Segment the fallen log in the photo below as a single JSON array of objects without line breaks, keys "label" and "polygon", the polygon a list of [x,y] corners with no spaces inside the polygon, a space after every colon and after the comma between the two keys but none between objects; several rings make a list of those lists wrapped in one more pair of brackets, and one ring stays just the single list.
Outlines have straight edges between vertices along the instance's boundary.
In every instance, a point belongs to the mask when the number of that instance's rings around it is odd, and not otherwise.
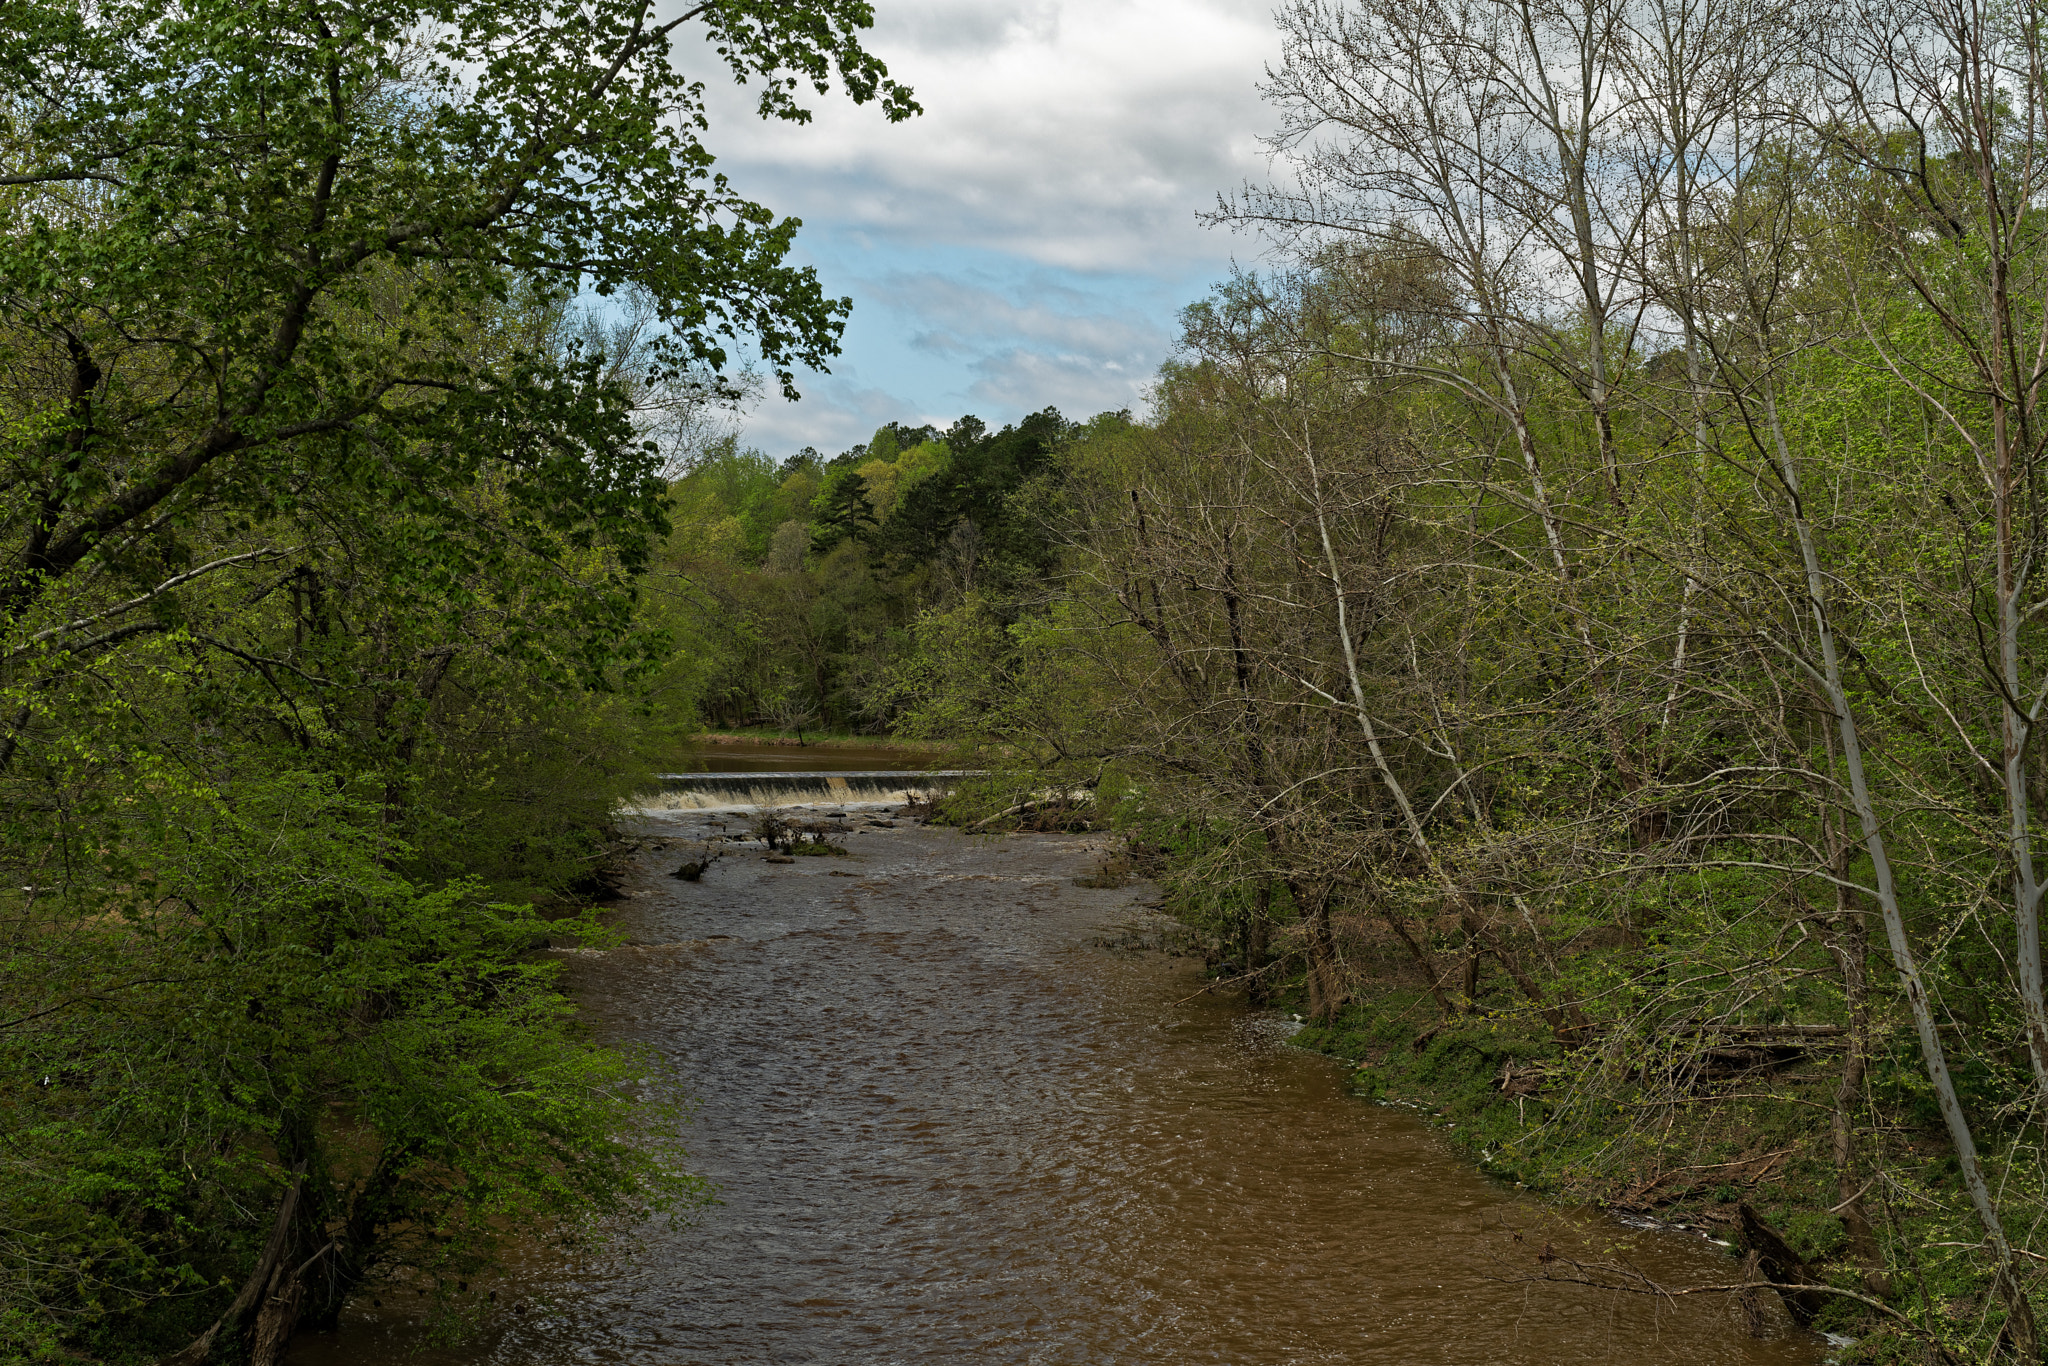
[{"label": "fallen log", "polygon": [[239,1336],[252,1313],[259,1310],[271,1290],[274,1276],[289,1245],[291,1229],[303,1185],[306,1165],[302,1160],[294,1169],[292,1181],[282,1197],[269,1240],[256,1266],[227,1310],[185,1348],[160,1360],[159,1366],[201,1366],[213,1356],[215,1342],[225,1332],[230,1340]]},{"label": "fallen log", "polygon": [[1748,1156],[1728,1162],[1675,1168],[1637,1182],[1615,1201],[1616,1208],[1644,1211],[1688,1196],[1711,1185],[1754,1185],[1766,1178],[1794,1149],[1788,1148],[1774,1152]]},{"label": "fallen log", "polygon": [[1745,1202],[1738,1205],[1738,1214],[1744,1243],[1758,1271],[1775,1286],[1794,1320],[1801,1328],[1808,1327],[1824,1305],[1826,1291],[1813,1288],[1823,1280],[1818,1270],[1806,1262]]},{"label": "fallen log", "polygon": [[1042,803],[1041,798],[1022,802],[974,822],[964,828],[968,830],[974,830],[1007,817],[1028,814],[1036,810]]},{"label": "fallen log", "polygon": [[1747,1038],[1831,1038],[1847,1036],[1847,1027],[1839,1025],[1764,1025],[1758,1026],[1711,1025],[1680,1032],[1685,1033],[1710,1034]]}]

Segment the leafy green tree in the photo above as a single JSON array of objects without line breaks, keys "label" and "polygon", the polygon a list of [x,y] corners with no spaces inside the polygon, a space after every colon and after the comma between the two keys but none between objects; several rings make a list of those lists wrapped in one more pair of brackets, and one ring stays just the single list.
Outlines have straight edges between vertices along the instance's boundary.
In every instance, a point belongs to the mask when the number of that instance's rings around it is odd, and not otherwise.
[{"label": "leafy green tree", "polygon": [[813,501],[811,512],[813,550],[823,552],[846,539],[864,534],[876,526],[874,510],[868,496],[866,480],[856,471],[843,469],[834,472]]},{"label": "leafy green tree", "polygon": [[1068,423],[1050,407],[991,435],[977,418],[964,417],[946,434],[949,458],[943,467],[904,491],[883,533],[876,538],[877,548],[905,563],[933,560],[964,523],[971,524],[977,537],[1022,573],[1042,573],[1051,566],[1050,543],[1040,520],[1012,507],[1011,498],[1030,481],[1049,474],[1055,450],[1068,434]]},{"label": "leafy green tree", "polygon": [[[796,226],[737,196],[713,169],[700,81],[677,63],[686,35],[761,90],[761,115],[803,122],[802,90],[839,87],[901,119],[916,106],[859,42],[872,11],[858,0],[701,5],[665,21],[634,0],[158,5],[31,0],[0,12],[0,863],[0,1051],[9,1081],[0,1126],[13,1160],[0,1175],[0,1352],[273,1362],[298,1320],[329,1321],[364,1278],[391,1277],[445,1292],[520,1226],[572,1235],[614,1215],[693,1198],[663,1110],[630,1099],[642,1068],[580,1038],[536,948],[584,932],[508,903],[484,884],[560,893],[589,864],[612,799],[632,781],[641,726],[622,694],[677,683],[669,622],[638,605],[639,582],[669,528],[663,449],[649,417],[717,393],[731,340],[747,336],[782,382],[831,356],[848,305],[786,259]],[[579,322],[574,300],[628,297],[653,313],[635,337]],[[727,474],[768,503],[813,494],[735,457]]]},{"label": "leafy green tree", "polygon": [[[202,1],[181,6],[28,4],[7,11],[1,93],[10,114],[0,224],[0,275],[15,353],[47,386],[19,416],[36,434],[15,448],[11,481],[23,525],[0,601],[18,619],[79,568],[178,524],[197,505],[257,514],[293,497],[297,478],[375,466],[428,517],[494,459],[523,537],[559,536],[586,508],[623,523],[651,490],[612,396],[591,388],[591,356],[544,357],[510,336],[488,358],[453,342],[522,281],[547,292],[645,287],[667,329],[649,358],[657,373],[725,363],[723,338],[750,332],[787,387],[792,365],[824,362],[848,303],[824,298],[812,271],[783,263],[795,226],[738,197],[710,170],[700,89],[672,63],[669,40],[686,24],[700,25],[739,77],[763,80],[762,113],[801,121],[792,88],[839,73],[857,99],[880,98],[893,118],[915,108],[854,38],[871,13],[859,0],[829,0],[798,9],[752,4],[701,6],[658,26],[643,3],[430,6],[413,0],[292,12]],[[619,529],[629,566],[645,554],[638,532]]]}]

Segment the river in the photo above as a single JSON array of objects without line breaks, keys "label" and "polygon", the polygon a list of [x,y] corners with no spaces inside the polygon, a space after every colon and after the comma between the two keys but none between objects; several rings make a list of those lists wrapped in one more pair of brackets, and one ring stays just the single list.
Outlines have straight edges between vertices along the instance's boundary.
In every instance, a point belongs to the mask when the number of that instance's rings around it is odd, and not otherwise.
[{"label": "river", "polygon": [[[1789,1331],[1753,1339],[1719,1296],[1667,1302],[1536,1281],[1538,1248],[1591,1257],[1622,1241],[1642,1267],[1670,1282],[1734,1280],[1737,1266],[1721,1248],[1678,1233],[1633,1233],[1593,1212],[1557,1211],[1472,1170],[1416,1115],[1352,1097],[1340,1066],[1286,1045],[1290,1023],[1209,993],[1192,962],[1100,945],[1139,910],[1148,888],[1084,889],[1071,880],[1097,857],[1089,836],[974,837],[852,814],[847,857],[768,864],[754,845],[725,857],[697,884],[672,879],[676,845],[638,853],[617,920],[631,945],[568,958],[571,986],[600,1034],[658,1048],[699,1101],[688,1144],[723,1200],[685,1225],[656,1227],[577,1268],[529,1265],[509,1279],[482,1338],[416,1358],[436,1366],[698,1366],[777,1362],[1061,1364],[1280,1363],[1819,1363],[1819,1340]],[[292,1366],[395,1360],[417,1341],[407,1310],[358,1303],[337,1334],[302,1336]],[[714,833],[718,812],[647,813],[645,833],[674,840]]]}]

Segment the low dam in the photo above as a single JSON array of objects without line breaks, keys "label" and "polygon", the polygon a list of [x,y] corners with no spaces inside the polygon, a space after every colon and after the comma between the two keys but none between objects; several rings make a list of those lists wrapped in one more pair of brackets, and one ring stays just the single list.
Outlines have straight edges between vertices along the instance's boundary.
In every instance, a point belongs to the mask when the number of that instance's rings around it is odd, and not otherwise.
[{"label": "low dam", "polygon": [[635,804],[643,810],[705,810],[729,808],[806,805],[828,803],[896,803],[927,800],[950,792],[960,779],[981,775],[975,770],[870,770],[842,771],[701,772],[657,775],[662,785],[657,792],[643,795]]},{"label": "low dam", "polygon": [[658,789],[640,795],[632,804],[643,812],[710,810],[831,804],[921,802],[951,792],[963,778],[980,776],[980,771],[913,767],[922,756],[916,751],[872,745],[815,744],[801,745],[741,741],[700,744],[681,757],[688,770],[657,774]]}]

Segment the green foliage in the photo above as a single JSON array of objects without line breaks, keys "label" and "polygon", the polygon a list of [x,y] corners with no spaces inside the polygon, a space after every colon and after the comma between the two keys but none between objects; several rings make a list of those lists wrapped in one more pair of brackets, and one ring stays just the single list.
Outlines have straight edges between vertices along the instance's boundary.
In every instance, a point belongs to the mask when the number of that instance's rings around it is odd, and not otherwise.
[{"label": "green foliage", "polygon": [[231,1298],[268,1227],[241,1212],[273,1209],[295,1166],[311,1172],[315,1229],[334,1219],[384,1232],[333,1252],[356,1280],[386,1269],[467,1275],[518,1232],[698,1198],[698,1185],[677,1166],[673,1112],[635,1103],[643,1069],[564,1030],[570,1007],[553,986],[558,966],[528,952],[578,928],[542,921],[530,907],[488,902],[474,880],[420,887],[392,871],[374,800],[339,790],[327,775],[284,770],[245,779],[164,768],[128,802],[122,839],[97,855],[119,882],[75,884],[16,899],[5,966],[15,1020],[3,1037],[10,1075],[32,1080],[7,1106],[12,1163],[0,1199],[17,1251],[38,1250],[8,1293],[24,1334],[140,1335],[167,1350]]},{"label": "green foliage", "polygon": [[729,439],[711,445],[669,489],[674,526],[656,583],[670,590],[655,616],[699,656],[705,673],[695,694],[707,715],[726,729],[770,722],[786,730],[897,730],[929,737],[945,734],[945,719],[924,712],[935,694],[928,674],[969,662],[953,646],[986,627],[975,666],[1028,667],[1032,646],[1004,635],[1020,598],[1039,594],[1058,564],[1052,541],[1057,491],[1055,451],[1068,432],[1064,421],[1050,409],[993,434],[970,415],[944,434],[894,423],[828,462],[804,453],[780,464]]},{"label": "green foliage", "polygon": [[835,471],[812,501],[810,545],[814,552],[827,552],[844,540],[876,526],[873,506],[868,496],[866,481],[859,472],[843,469]]},{"label": "green foliage", "polygon": [[[712,168],[702,82],[681,63],[699,51],[759,90],[762,115],[804,122],[803,90],[841,89],[898,120],[917,107],[860,42],[873,17],[864,0],[722,4],[658,22],[628,0],[391,0],[287,9],[203,0],[164,5],[31,0],[0,13],[0,865],[0,1062],[7,1080],[0,1108],[0,1356],[154,1359],[204,1337],[275,1244],[279,1278],[196,1351],[217,1360],[261,1359],[294,1318],[329,1324],[355,1287],[382,1277],[438,1286],[490,1264],[507,1238],[592,1238],[628,1217],[701,1199],[677,1146],[678,1110],[656,1068],[583,1035],[545,952],[598,934],[579,906],[598,887],[617,804],[694,721],[708,677],[684,603],[646,591],[682,507],[664,474],[696,416],[737,389],[725,372],[731,342],[744,337],[783,383],[833,354],[848,306],[788,259],[796,225],[737,195]],[[819,491],[817,460],[780,470],[729,447],[698,463],[738,553],[761,559]]]}]

